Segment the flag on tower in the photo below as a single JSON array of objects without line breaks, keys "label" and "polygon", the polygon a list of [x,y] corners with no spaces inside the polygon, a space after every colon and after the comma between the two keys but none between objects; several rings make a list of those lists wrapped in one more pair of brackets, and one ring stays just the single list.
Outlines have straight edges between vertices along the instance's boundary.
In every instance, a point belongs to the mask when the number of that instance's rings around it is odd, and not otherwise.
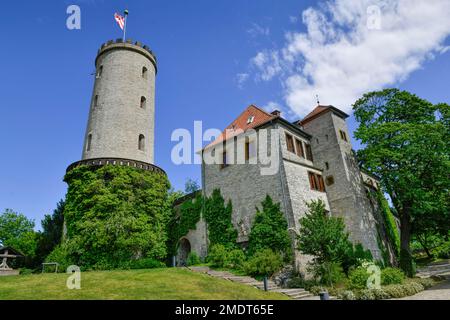
[{"label": "flag on tower", "polygon": [[119,14],[117,13],[115,13],[114,16],[115,19],[121,29],[124,30],[125,22],[125,18]]}]

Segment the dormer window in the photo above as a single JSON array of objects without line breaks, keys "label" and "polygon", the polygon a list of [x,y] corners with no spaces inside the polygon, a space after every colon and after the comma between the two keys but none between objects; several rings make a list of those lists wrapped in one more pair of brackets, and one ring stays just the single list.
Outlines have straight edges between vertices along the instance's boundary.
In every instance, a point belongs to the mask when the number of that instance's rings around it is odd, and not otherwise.
[{"label": "dormer window", "polygon": [[254,120],[254,116],[250,116],[249,118],[248,116],[247,123],[247,124],[251,124]]}]

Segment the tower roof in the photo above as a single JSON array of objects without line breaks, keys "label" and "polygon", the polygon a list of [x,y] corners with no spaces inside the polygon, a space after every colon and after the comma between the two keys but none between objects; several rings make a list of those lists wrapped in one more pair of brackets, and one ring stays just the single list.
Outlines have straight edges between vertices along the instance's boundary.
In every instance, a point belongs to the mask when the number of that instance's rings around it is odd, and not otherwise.
[{"label": "tower roof", "polygon": [[331,105],[326,106],[322,105],[319,105],[314,109],[301,120],[297,122],[299,123],[297,124],[303,125],[308,122],[312,120],[329,111],[333,112],[344,119],[348,117],[348,114],[347,114],[335,107]]}]

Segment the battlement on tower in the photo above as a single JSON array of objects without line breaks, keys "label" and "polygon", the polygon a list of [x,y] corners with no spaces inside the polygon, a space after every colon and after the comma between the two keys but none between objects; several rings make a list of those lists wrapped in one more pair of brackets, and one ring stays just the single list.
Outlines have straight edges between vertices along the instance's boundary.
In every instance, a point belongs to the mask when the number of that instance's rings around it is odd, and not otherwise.
[{"label": "battlement on tower", "polygon": [[147,46],[138,41],[133,41],[132,39],[128,39],[124,42],[122,38],[114,40],[110,40],[102,44],[98,51],[97,56],[95,62],[96,66],[99,58],[102,54],[111,50],[120,49],[131,50],[142,54],[148,58],[151,61],[157,71],[157,59],[155,53]]}]

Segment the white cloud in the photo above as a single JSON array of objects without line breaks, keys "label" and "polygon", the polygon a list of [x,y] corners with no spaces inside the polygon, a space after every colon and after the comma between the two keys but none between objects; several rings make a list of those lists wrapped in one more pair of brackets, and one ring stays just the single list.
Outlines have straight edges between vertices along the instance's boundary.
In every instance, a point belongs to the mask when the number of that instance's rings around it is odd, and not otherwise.
[{"label": "white cloud", "polygon": [[[258,70],[258,78],[267,81],[279,76],[283,85],[285,103],[298,115],[303,116],[314,107],[317,93],[322,104],[331,104],[348,112],[351,111],[351,104],[365,92],[393,85],[404,80],[414,71],[420,68],[424,61],[447,51],[448,47],[444,46],[444,41],[450,34],[450,0],[385,0],[381,1],[365,0],[331,0],[322,3],[316,8],[308,8],[302,12],[302,20],[306,28],[306,32],[291,32],[286,34],[286,43],[281,49],[261,51],[251,60],[251,64]],[[377,5],[382,13],[379,17],[374,14],[373,5]],[[375,22],[379,22],[379,30]]]},{"label": "white cloud", "polygon": [[251,28],[248,29],[247,32],[249,34],[253,37],[262,36],[268,36],[270,33],[270,29],[267,27],[263,27],[255,23],[253,23]]},{"label": "white cloud", "polygon": [[249,76],[249,74],[247,73],[239,73],[236,75],[236,79],[237,83],[239,89],[242,89]]}]

